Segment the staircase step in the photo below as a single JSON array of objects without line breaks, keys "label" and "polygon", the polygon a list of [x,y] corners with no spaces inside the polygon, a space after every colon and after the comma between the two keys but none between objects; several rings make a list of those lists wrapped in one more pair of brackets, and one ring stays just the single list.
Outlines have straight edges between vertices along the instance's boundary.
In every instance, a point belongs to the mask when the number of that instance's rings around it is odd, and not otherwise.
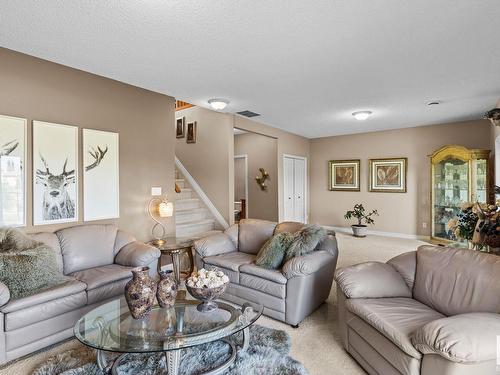
[{"label": "staircase step", "polygon": [[181,237],[176,237],[180,240],[196,240],[202,238],[204,238],[217,233],[222,233],[222,231],[220,230],[213,230],[209,231],[197,234],[193,236]]},{"label": "staircase step", "polygon": [[178,237],[195,236],[215,229],[215,221],[212,219],[205,219],[203,220],[199,220],[180,224],[176,224],[176,236]]},{"label": "staircase step", "polygon": [[179,210],[184,210],[200,208],[200,200],[197,198],[192,198],[188,199],[177,199],[175,203],[175,207],[176,215]]},{"label": "staircase step", "polygon": [[180,193],[176,193],[176,200],[183,199],[189,199],[194,197],[193,192],[193,190],[189,188],[181,188],[181,192]]},{"label": "staircase step", "polygon": [[189,222],[203,220],[207,218],[208,210],[204,208],[196,208],[198,209],[177,210],[175,216],[176,225],[177,224],[181,224]]},{"label": "staircase step", "polygon": [[185,179],[181,178],[177,178],[176,177],[175,182],[178,186],[178,187],[182,189],[186,187]]}]

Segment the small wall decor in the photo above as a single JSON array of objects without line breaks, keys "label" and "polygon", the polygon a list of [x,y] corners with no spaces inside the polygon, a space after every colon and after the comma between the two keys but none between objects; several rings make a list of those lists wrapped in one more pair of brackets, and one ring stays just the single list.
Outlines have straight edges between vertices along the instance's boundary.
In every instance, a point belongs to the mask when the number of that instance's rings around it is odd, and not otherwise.
[{"label": "small wall decor", "polygon": [[84,174],[84,220],[87,221],[116,218],[119,218],[119,137],[118,133],[85,129],[83,129],[83,146]]},{"label": "small wall decor", "polygon": [[176,119],[176,138],[184,138],[185,136],[185,117],[181,117]]},{"label": "small wall decor", "polygon": [[267,173],[264,168],[259,168],[259,170],[261,174],[261,176],[257,176],[255,179],[258,184],[263,191],[267,190],[267,185],[265,185],[265,182],[269,177],[268,171]]},{"label": "small wall decor", "polygon": [[0,226],[25,226],[26,188],[26,142],[27,120],[25,119],[0,115]]},{"label": "small wall decor", "polygon": [[334,191],[360,191],[360,159],[355,159],[353,160],[333,160],[329,161],[329,190]]},{"label": "small wall decor", "polygon": [[186,142],[189,143],[196,143],[197,123],[195,120],[194,122],[188,123],[187,126],[187,133]]},{"label": "small wall decor", "polygon": [[405,193],[407,190],[406,178],[407,174],[407,158],[386,158],[384,159],[370,159],[369,162],[370,169],[369,180],[369,192],[390,192]]},{"label": "small wall decor", "polygon": [[489,119],[491,123],[495,126],[500,126],[500,108],[494,108],[485,113],[484,117],[485,119]]},{"label": "small wall decor", "polygon": [[37,121],[33,121],[33,219],[35,225],[60,223],[78,221],[78,128],[74,126],[56,124]]}]

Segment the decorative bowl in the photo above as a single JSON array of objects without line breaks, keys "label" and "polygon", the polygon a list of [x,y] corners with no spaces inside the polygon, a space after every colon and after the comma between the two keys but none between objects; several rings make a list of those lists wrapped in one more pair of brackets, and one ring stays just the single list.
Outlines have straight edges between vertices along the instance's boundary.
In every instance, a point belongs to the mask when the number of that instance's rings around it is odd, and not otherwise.
[{"label": "decorative bowl", "polygon": [[197,306],[197,310],[201,312],[209,312],[214,310],[218,308],[217,303],[213,300],[220,298],[224,293],[227,287],[228,283],[221,286],[213,288],[201,287],[202,288],[191,287],[186,284],[186,288],[189,293],[196,299],[203,301]]}]

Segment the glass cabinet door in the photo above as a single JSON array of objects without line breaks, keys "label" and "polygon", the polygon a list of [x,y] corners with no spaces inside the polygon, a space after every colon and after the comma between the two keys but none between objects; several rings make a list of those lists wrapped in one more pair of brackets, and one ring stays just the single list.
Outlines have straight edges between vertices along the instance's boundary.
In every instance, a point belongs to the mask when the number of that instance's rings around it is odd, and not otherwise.
[{"label": "glass cabinet door", "polygon": [[432,236],[449,240],[455,240],[453,233],[448,227],[448,222],[457,217],[460,212],[460,207],[465,203],[469,201],[470,194],[469,185],[469,162],[458,159],[449,158],[438,163],[434,166],[434,199],[433,206],[434,210],[433,225],[434,232]]}]

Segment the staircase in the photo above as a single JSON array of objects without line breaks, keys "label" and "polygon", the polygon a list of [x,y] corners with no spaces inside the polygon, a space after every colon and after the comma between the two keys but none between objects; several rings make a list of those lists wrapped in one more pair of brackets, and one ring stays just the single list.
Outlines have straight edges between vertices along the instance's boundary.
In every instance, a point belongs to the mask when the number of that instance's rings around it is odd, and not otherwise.
[{"label": "staircase", "polygon": [[176,237],[194,239],[205,237],[213,233],[219,232],[218,225],[216,221],[200,198],[183,177],[179,170],[176,168],[176,185],[180,188],[180,192],[175,194],[175,211]]}]

